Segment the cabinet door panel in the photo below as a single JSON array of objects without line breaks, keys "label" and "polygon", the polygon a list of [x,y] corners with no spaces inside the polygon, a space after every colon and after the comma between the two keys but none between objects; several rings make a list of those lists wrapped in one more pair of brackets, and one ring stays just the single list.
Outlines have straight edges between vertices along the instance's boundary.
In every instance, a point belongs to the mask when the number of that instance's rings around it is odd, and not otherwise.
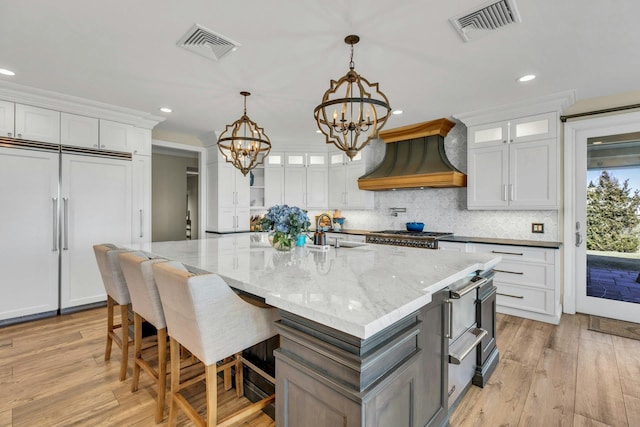
[{"label": "cabinet door panel", "polygon": [[551,208],[558,208],[557,185],[557,157],[555,139],[531,142],[511,144],[510,163],[510,203],[511,207]]},{"label": "cabinet door panel", "polygon": [[95,118],[65,113],[61,113],[61,144],[89,148],[98,148],[99,134],[99,120]]},{"label": "cabinet door panel", "polygon": [[469,139],[468,143],[470,149],[475,148],[498,145],[508,142],[509,135],[508,122],[504,121],[502,122],[490,123],[469,128]]},{"label": "cabinet door panel", "polygon": [[54,143],[60,143],[60,113],[56,111],[35,107],[20,104],[16,104],[15,109],[15,132],[17,137],[30,140]]},{"label": "cabinet door panel", "polygon": [[130,139],[131,125],[105,120],[101,119],[99,123],[99,144],[101,149],[116,151],[130,152],[131,148]]},{"label": "cabinet door panel", "polygon": [[236,197],[236,205],[239,207],[250,207],[250,179],[249,174],[243,175],[239,170],[232,166],[231,166],[235,173],[235,190],[237,194]]},{"label": "cabinet door panel", "polygon": [[151,157],[135,155],[132,162],[133,174],[132,172],[133,186],[133,194],[132,198],[133,202],[132,227],[132,241],[142,243],[151,241],[151,182],[152,178],[151,171]]},{"label": "cabinet door panel", "polygon": [[319,168],[309,167],[307,170],[307,202],[306,206],[309,208],[313,208],[326,209],[328,206],[328,169],[324,167]]},{"label": "cabinet door panel", "polygon": [[507,195],[508,165],[508,144],[504,144],[495,147],[479,148],[469,150],[468,198],[468,209],[494,208],[505,207],[508,205]]},{"label": "cabinet door panel", "polygon": [[3,200],[0,204],[0,254],[0,269],[2,276],[0,290],[0,320],[57,310],[58,304],[58,253],[57,236],[54,232],[54,221],[58,219],[53,198],[58,198],[58,154],[54,153],[4,148],[0,148],[0,196]]},{"label": "cabinet door panel", "polygon": [[275,205],[284,203],[284,168],[280,167],[269,167],[265,169],[265,207],[270,207]]},{"label": "cabinet door panel", "polygon": [[511,121],[511,142],[519,142],[534,141],[544,139],[555,138],[557,134],[557,117],[556,113],[545,113],[538,115],[515,119]]},{"label": "cabinet door panel", "polygon": [[285,172],[284,192],[285,194],[285,203],[291,206],[306,207],[306,168],[286,167]]},{"label": "cabinet door panel", "polygon": [[152,139],[151,134],[151,130],[132,126],[129,129],[130,150],[135,154],[151,156],[152,145],[151,141]]},{"label": "cabinet door panel", "polygon": [[328,205],[333,208],[344,209],[346,208],[346,175],[345,168],[340,162],[339,166],[330,166],[328,170]]},{"label": "cabinet door panel", "polygon": [[132,178],[130,161],[71,155],[64,154],[62,160],[62,174],[61,196],[67,199],[62,207],[63,223],[61,227],[62,234],[61,285],[61,300],[63,309],[106,300],[106,294],[102,280],[98,271],[92,246],[97,243],[112,243],[125,246],[130,244],[132,232],[131,223],[131,200]]},{"label": "cabinet door panel", "polygon": [[14,112],[15,104],[11,102],[5,101],[0,101],[0,136],[6,136],[11,137],[15,136],[14,131]]}]

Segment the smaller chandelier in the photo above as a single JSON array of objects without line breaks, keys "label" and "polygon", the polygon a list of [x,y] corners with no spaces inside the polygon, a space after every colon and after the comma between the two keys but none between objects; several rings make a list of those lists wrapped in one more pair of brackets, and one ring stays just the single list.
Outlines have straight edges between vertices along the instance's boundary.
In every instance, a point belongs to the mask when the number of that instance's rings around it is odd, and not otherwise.
[{"label": "smaller chandelier", "polygon": [[387,97],[379,90],[378,83],[372,83],[354,71],[353,52],[353,46],[359,42],[359,35],[350,35],[345,38],[345,43],[351,46],[351,55],[348,72],[337,81],[331,80],[330,87],[323,95],[322,103],[315,108],[314,113],[319,130],[325,135],[326,143],[333,143],[351,159],[373,139],[378,138],[378,132],[382,129],[390,115],[391,109]]},{"label": "smaller chandelier", "polygon": [[250,93],[245,91],[239,92],[244,98],[244,113],[240,118],[230,125],[227,125],[225,130],[220,135],[218,139],[218,147],[227,162],[231,163],[246,176],[248,172],[256,166],[263,163],[264,159],[270,151],[271,147],[270,140],[261,128],[247,116],[246,109],[246,100]]}]

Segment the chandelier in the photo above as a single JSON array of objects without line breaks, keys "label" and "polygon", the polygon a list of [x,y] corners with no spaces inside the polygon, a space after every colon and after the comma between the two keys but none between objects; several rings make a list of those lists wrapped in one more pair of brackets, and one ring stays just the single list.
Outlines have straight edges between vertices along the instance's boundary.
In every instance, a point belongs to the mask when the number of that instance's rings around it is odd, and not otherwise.
[{"label": "chandelier", "polygon": [[333,143],[351,159],[373,139],[378,138],[378,132],[382,129],[390,115],[391,109],[387,97],[379,90],[378,83],[371,83],[354,70],[353,53],[353,46],[359,42],[359,35],[350,35],[345,38],[345,43],[351,46],[351,55],[348,72],[337,81],[331,79],[330,88],[323,94],[322,103],[315,108],[314,113],[319,130],[325,135],[326,143]]},{"label": "chandelier", "polygon": [[218,139],[218,147],[227,162],[231,163],[246,176],[249,171],[256,166],[263,163],[264,159],[270,151],[271,147],[270,140],[261,128],[247,116],[246,104],[246,100],[250,93],[245,91],[239,92],[244,98],[244,114],[232,124],[226,126],[226,129],[220,135]]}]

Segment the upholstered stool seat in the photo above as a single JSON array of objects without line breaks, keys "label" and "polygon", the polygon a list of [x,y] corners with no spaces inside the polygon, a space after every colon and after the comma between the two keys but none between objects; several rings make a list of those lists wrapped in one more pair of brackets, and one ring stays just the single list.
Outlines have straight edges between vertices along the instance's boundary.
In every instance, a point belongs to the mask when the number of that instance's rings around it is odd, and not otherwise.
[{"label": "upholstered stool seat", "polygon": [[[129,291],[134,317],[134,367],[131,390],[135,392],[138,388],[141,368],[155,380],[157,387],[157,395],[155,417],[155,422],[160,423],[164,417],[166,390],[167,362],[167,328],[161,301],[153,275],[152,266],[157,263],[167,261],[161,258],[153,258],[142,252],[130,252],[120,254],[120,263]],[[157,370],[143,356],[143,343],[142,327],[145,320],[157,330],[154,335],[157,341],[151,343],[157,345]]]},{"label": "upholstered stool seat", "polygon": [[[239,297],[220,276],[213,274],[196,275],[187,270],[181,263],[171,262],[153,264],[154,275],[161,299],[170,338],[171,358],[171,389],[169,419],[169,426],[175,425],[179,406],[196,425],[205,426],[228,425],[256,413],[273,402],[275,394],[252,404],[217,423],[217,373],[227,371],[233,366],[235,370],[236,395],[240,398],[243,394],[243,363],[260,375],[273,382],[273,378],[245,361],[240,354],[243,350],[277,335],[274,323],[278,318],[277,309],[254,306]],[[192,379],[181,382],[179,366],[180,345],[184,346],[205,365],[205,373],[202,377],[206,385],[206,417],[202,417],[189,403],[181,391],[196,381]],[[216,363],[223,360],[221,366]]]},{"label": "upholstered stool seat", "polygon": [[[130,296],[128,290],[120,265],[119,254],[131,251],[129,249],[119,248],[112,244],[106,243],[93,246],[96,259],[107,295],[107,338],[105,352],[105,361],[110,360],[112,345],[114,340],[121,350],[121,361],[119,378],[121,382],[126,378],[126,374],[128,365],[128,348],[130,340],[129,331],[129,312]],[[120,324],[116,324],[114,320],[114,305],[120,305],[120,314],[121,320]],[[120,329],[120,336],[115,332]]]}]

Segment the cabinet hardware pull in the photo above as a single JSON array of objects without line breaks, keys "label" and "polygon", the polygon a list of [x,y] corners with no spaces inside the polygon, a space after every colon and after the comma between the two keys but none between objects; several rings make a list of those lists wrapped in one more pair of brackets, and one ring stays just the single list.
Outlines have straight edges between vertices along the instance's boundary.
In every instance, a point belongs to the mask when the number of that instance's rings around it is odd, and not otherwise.
[{"label": "cabinet hardware pull", "polygon": [[[454,291],[450,290],[450,299],[459,299],[463,296],[476,289],[477,288],[481,287],[486,284],[489,279],[485,278],[476,278],[476,275],[467,286],[460,290]],[[497,269],[493,271],[498,271]]]},{"label": "cabinet hardware pull", "polygon": [[12,133],[10,132],[9,131],[7,135],[10,137],[12,136]]},{"label": "cabinet hardware pull", "polygon": [[515,201],[514,186],[513,184],[509,184],[509,200],[511,201]]},{"label": "cabinet hardware pull", "polygon": [[139,237],[142,238],[144,237],[143,232],[143,210],[141,209],[139,210],[140,216],[140,233]]},{"label": "cabinet hardware pull", "polygon": [[449,391],[448,394],[448,396],[451,396],[454,392],[456,388],[455,384]]},{"label": "cabinet hardware pull", "polygon": [[58,238],[57,240],[58,232],[58,223],[57,219],[58,211],[58,201],[57,197],[52,197],[53,207],[53,216],[52,214],[53,220],[53,242],[52,251],[54,252],[58,251]]},{"label": "cabinet hardware pull", "polygon": [[445,300],[444,303],[445,306],[447,311],[447,315],[445,317],[446,321],[447,319],[447,324],[445,330],[445,338],[451,338],[452,336],[453,330],[453,305],[451,301],[449,300]]},{"label": "cabinet hardware pull", "polygon": [[507,185],[505,184],[503,184],[503,199],[504,201],[508,201],[507,190]]},{"label": "cabinet hardware pull", "polygon": [[22,138],[22,134],[20,133],[17,134],[18,138]]},{"label": "cabinet hardware pull", "polygon": [[[457,345],[459,341],[457,339],[454,345],[450,347],[449,359],[449,363],[459,365],[473,350],[477,348],[478,344],[488,335],[488,331],[484,329],[480,328],[476,328],[472,330],[465,333],[465,339],[463,343],[467,345],[461,349]],[[468,334],[470,333],[474,336],[472,341],[469,343]]]},{"label": "cabinet hardware pull", "polygon": [[515,255],[519,256],[523,256],[525,254],[521,253],[517,253],[505,252],[492,250],[491,252],[497,254]]},{"label": "cabinet hardware pull", "polygon": [[524,275],[524,272],[520,272],[510,271],[506,270],[494,269],[495,272],[507,273],[509,274],[520,275]]},{"label": "cabinet hardware pull", "polygon": [[524,299],[524,296],[522,296],[507,294],[498,292],[495,294],[507,297],[520,299]]},{"label": "cabinet hardware pull", "polygon": [[68,198],[64,196],[63,200],[64,228],[64,237],[63,250],[68,250],[68,230],[69,226],[68,215]]}]

